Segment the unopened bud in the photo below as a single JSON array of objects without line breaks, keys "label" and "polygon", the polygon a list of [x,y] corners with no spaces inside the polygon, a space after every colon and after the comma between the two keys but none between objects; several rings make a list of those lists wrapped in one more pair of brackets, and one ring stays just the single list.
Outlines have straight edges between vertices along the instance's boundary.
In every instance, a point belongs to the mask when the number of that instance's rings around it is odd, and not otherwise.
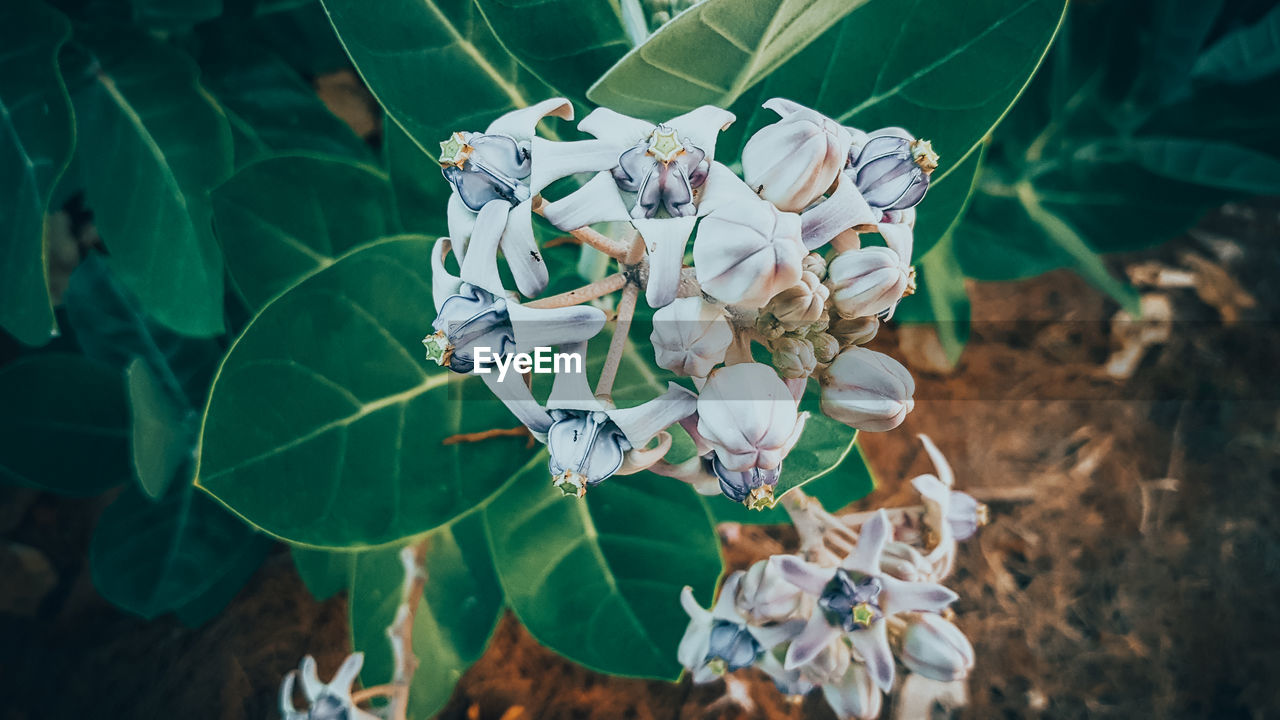
[{"label": "unopened bud", "polygon": [[810,272],[817,276],[819,280],[825,279],[827,270],[827,263],[823,256],[817,253],[809,253],[802,261],[802,271]]},{"label": "unopened bud", "polygon": [[736,608],[748,622],[758,625],[766,625],[783,622],[801,617],[808,606],[808,595],[784,578],[778,566],[777,556],[757,562],[749,569],[739,585],[736,600]]},{"label": "unopened bud", "polygon": [[784,336],[771,344],[773,364],[782,377],[791,379],[806,378],[813,373],[817,363],[813,344],[806,339]]},{"label": "unopened bud", "polygon": [[822,410],[827,416],[857,429],[876,432],[890,430],[900,425],[914,406],[914,382],[906,368],[889,356],[861,347],[848,347],[839,354],[824,374],[822,380]]},{"label": "unopened bud", "polygon": [[934,680],[948,682],[965,678],[974,665],[974,652],[971,643],[955,625],[938,615],[929,613],[914,613],[907,616],[908,624],[903,636],[901,658],[904,665],[912,671]]},{"label": "unopened bud", "polygon": [[830,264],[826,283],[832,292],[832,301],[840,315],[847,318],[854,318],[879,315],[895,307],[910,285],[911,275],[910,270],[893,250],[885,247],[874,246],[842,252]]},{"label": "unopened bud", "polygon": [[838,123],[813,110],[781,98],[774,98],[765,103],[764,107],[773,110],[783,117],[780,121],[760,129],[746,142],[741,158],[744,180],[763,197],[784,211],[799,212],[818,200],[833,185],[846,162],[852,141],[850,133]]},{"label": "unopened bud", "polygon": [[817,322],[824,310],[830,291],[821,281],[818,275],[806,271],[802,273],[800,282],[778,293],[764,307],[762,313],[770,315],[786,330],[791,331]]},{"label": "unopened bud", "polygon": [[776,294],[798,283],[801,277],[801,261],[806,253],[801,238],[801,223],[798,215],[781,212],[771,204],[753,197],[719,207],[702,220],[698,227],[693,252],[696,276],[703,291],[720,302],[754,308],[761,308]]},{"label": "unopened bud", "polygon": [[833,335],[824,332],[816,332],[807,336],[807,340],[812,344],[815,359],[819,363],[826,364],[832,362],[838,354],[840,349],[840,344]]},{"label": "unopened bud", "polygon": [[851,162],[850,171],[865,200],[873,208],[889,211],[913,207],[923,198],[928,188],[930,175],[938,166],[938,157],[928,141],[916,139],[900,128],[888,128],[876,132],[861,149],[855,161]]},{"label": "unopened bud", "polygon": [[726,352],[733,339],[733,332],[721,309],[703,301],[701,297],[680,298],[656,311],[653,320],[653,330],[650,337],[654,347],[656,364],[681,376],[704,377],[718,364],[723,361]]},{"label": "unopened bud", "polygon": [[880,716],[883,699],[882,694],[863,663],[852,663],[839,681],[823,686],[822,691],[829,706],[840,720],[872,720]]},{"label": "unopened bud", "polygon": [[827,331],[835,337],[842,347],[865,345],[876,337],[880,324],[880,320],[875,316],[857,318],[839,318],[832,322]]}]

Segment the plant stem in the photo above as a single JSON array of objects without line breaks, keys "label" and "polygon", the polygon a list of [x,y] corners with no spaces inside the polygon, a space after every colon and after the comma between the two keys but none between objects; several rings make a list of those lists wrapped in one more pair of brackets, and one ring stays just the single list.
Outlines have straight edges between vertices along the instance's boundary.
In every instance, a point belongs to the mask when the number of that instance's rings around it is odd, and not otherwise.
[{"label": "plant stem", "polygon": [[418,658],[414,655],[412,647],[412,632],[416,613],[421,600],[426,579],[425,560],[429,539],[424,539],[401,550],[401,558],[405,571],[405,583],[402,595],[402,602],[397,611],[396,618],[386,630],[394,653],[395,665],[391,685],[393,689],[389,710],[389,720],[406,720],[410,685],[418,665]]},{"label": "plant stem", "polygon": [[525,303],[525,307],[544,309],[566,307],[583,303],[605,296],[622,289],[626,285],[627,279],[624,273],[616,273],[582,287],[556,295]]},{"label": "plant stem", "polygon": [[528,427],[519,426],[512,428],[494,429],[477,432],[456,434],[443,439],[441,445],[450,445],[479,442],[485,440],[498,437],[531,437]]},{"label": "plant stem", "polygon": [[[632,247],[632,242],[617,241],[587,227],[583,227],[570,231],[571,235],[583,244],[590,246],[621,262],[627,258]],[[532,210],[542,215],[542,209],[544,202],[540,196],[533,200]]]},{"label": "plant stem", "polygon": [[390,697],[394,695],[396,691],[395,685],[389,684],[382,684],[362,689],[352,693],[352,699],[354,704],[358,705],[377,697]]},{"label": "plant stem", "polygon": [[619,304],[613,336],[596,389],[596,397],[610,397],[626,344],[627,336],[636,308],[640,287],[635,284],[628,284],[623,291]]},{"label": "plant stem", "polygon": [[856,544],[857,536],[837,518],[825,510],[820,503],[797,488],[783,495],[780,502],[789,515],[801,541],[801,552],[812,561],[825,566],[837,566],[852,550]]}]

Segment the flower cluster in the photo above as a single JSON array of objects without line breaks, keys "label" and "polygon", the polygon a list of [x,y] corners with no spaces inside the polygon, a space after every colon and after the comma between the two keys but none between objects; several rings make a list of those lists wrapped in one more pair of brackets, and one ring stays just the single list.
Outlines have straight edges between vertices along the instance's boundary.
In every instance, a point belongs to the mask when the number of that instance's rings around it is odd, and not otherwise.
[{"label": "flower cluster", "polygon": [[839,718],[875,718],[880,713],[883,694],[893,686],[897,664],[931,680],[949,682],[965,678],[974,662],[972,645],[948,617],[956,594],[938,584],[950,571],[957,541],[969,537],[985,519],[985,509],[966,494],[953,491],[950,467],[930,441],[921,436],[938,469],[938,475],[924,475],[912,481],[924,498],[924,506],[836,518],[822,511],[811,498],[786,505],[803,539],[807,530],[842,532],[847,538],[857,528],[857,539],[844,556],[809,547],[810,561],[798,555],[776,555],[728,576],[711,611],[698,606],[689,587],[680,599],[691,620],[679,648],[679,659],[696,683],[710,682],[725,674],[754,666],[769,675],[784,694],[801,697],[818,687]]},{"label": "flower cluster", "polygon": [[[798,411],[810,377],[819,383],[822,413],[855,428],[877,432],[898,426],[913,406],[914,383],[902,364],[865,346],[915,283],[911,263],[915,206],[923,197],[938,161],[929,144],[896,127],[865,133],[782,98],[765,103],[781,120],[756,132],[743,147],[741,177],[716,158],[717,137],[736,119],[729,111],[706,105],[657,125],[600,107],[577,125],[591,139],[560,143],[537,136],[535,128],[545,117],[573,118],[570,102],[556,98],[503,115],[482,132],[456,132],[441,145],[440,164],[453,192],[448,205],[449,237],[438,240],[433,259],[436,332],[424,340],[430,358],[461,374],[477,372],[477,348],[503,357],[551,346],[582,360],[575,372],[558,372],[546,402],[535,399],[526,378],[482,374],[485,382],[548,451],[555,486],[576,497],[610,476],[649,469],[754,507],[771,507],[785,457],[801,437],[808,413]],[[654,311],[651,337],[656,365],[690,381],[694,390],[673,383],[666,394],[635,407],[617,408],[610,397],[626,334],[640,296]],[[570,293],[540,299],[550,276],[532,230],[533,214],[619,261],[618,274]],[[614,341],[593,392],[586,378],[586,343],[606,326],[603,296],[621,290]],[[675,464],[665,461],[676,422],[693,438],[698,456]],[[542,196],[548,186],[572,175],[581,181],[579,188],[556,200]],[[631,229],[620,237],[607,237],[590,228],[603,223]],[[518,293],[507,288],[498,267],[500,253]],[[768,351],[770,363],[755,362],[755,347]],[[450,254],[459,270],[448,270]]]}]

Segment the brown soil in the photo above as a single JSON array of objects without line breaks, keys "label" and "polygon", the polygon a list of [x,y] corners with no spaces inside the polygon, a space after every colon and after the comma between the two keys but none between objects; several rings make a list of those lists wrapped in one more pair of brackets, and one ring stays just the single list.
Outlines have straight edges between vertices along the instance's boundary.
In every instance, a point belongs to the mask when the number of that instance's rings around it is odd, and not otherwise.
[{"label": "brown soil", "polygon": [[[1280,406],[1276,386],[1280,341],[1270,322],[1280,308],[1277,203],[1258,203],[1217,213],[1193,236],[1117,262],[1117,269],[1155,260],[1172,267],[1198,268],[1201,288],[1164,291],[1175,313],[1170,334],[1126,381],[1109,378],[1102,369],[1120,336],[1110,322],[1116,307],[1069,273],[1057,272],[1032,281],[973,286],[974,337],[953,375],[918,374],[917,408],[901,430],[863,438],[882,485],[862,506],[915,502],[904,480],[929,469],[915,433],[928,433],[952,460],[960,486],[990,501],[993,522],[963,547],[951,586],[961,594],[958,623],[974,641],[979,662],[969,682],[969,717],[1265,717],[1280,714],[1280,605],[1280,535],[1277,528]],[[273,718],[278,679],[305,653],[316,654],[323,674],[332,672],[346,651],[344,599],[315,603],[300,584],[286,553],[276,553],[224,613],[197,631],[166,618],[149,623],[117,613],[94,595],[84,567],[87,537],[102,501],[68,500],[10,490],[0,497],[0,533],[49,557],[59,581],[32,617],[0,613],[0,680],[7,718]],[[486,656],[463,677],[442,719],[830,718],[820,698],[789,706],[761,677],[747,676],[754,712],[721,700],[723,687],[613,679],[579,668],[536,644],[511,617],[505,618]],[[734,567],[793,546],[786,528],[725,528],[723,532]],[[895,354],[893,332],[877,348]]]}]

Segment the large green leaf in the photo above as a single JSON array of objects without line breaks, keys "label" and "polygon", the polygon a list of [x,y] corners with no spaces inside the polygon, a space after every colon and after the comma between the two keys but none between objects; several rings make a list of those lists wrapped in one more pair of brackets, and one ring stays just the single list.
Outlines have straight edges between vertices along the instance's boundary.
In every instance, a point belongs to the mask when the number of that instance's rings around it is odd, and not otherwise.
[{"label": "large green leaf", "polygon": [[632,47],[624,24],[619,0],[476,0],[476,4],[503,45],[525,66],[558,92],[580,101],[585,100],[587,89]]},{"label": "large green leaf", "polygon": [[867,130],[902,125],[918,136],[930,139],[945,164],[934,179],[944,178],[992,130],[1025,87],[1044,56],[1065,13],[1065,0],[979,0],[960,7],[948,0],[870,0],[816,40],[735,106],[743,134],[775,120],[774,114],[759,107],[769,97],[782,96],[813,107],[843,123]]},{"label": "large green leaf", "polygon": [[[416,609],[412,634],[412,647],[419,664],[410,684],[408,717],[429,718],[446,705],[461,674],[482,655],[503,609],[503,597],[488,550],[482,517],[475,512],[426,535],[425,582],[422,599]],[[387,633],[402,599],[405,575],[398,547],[354,553],[349,591],[350,621],[354,649],[366,653],[361,678],[366,687],[389,682],[393,676],[394,658]]]},{"label": "large green leaf", "polygon": [[268,545],[265,539],[189,483],[177,484],[158,502],[145,496],[140,490],[130,487],[100,516],[90,544],[90,566],[96,587],[107,600],[146,619],[187,606],[205,597],[223,582],[244,582],[246,565],[258,565]]},{"label": "large green leaf", "polygon": [[549,96],[549,90],[507,52],[484,20],[472,0],[384,0],[373,13],[363,0],[324,0],[324,5],[342,42],[368,86],[390,116],[423,150],[435,156],[439,142],[455,130],[479,130],[503,112],[532,104]]},{"label": "large green leaf", "polygon": [[120,374],[79,355],[54,354],[33,356],[0,369],[0,457],[0,481],[43,489],[67,495],[93,495],[129,479],[129,416]]},{"label": "large green leaf", "polygon": [[0,102],[0,325],[28,345],[42,345],[58,332],[49,296],[44,249],[45,217],[53,190],[72,154],[74,130],[69,99],[56,65],[57,53],[71,32],[66,18],[35,0],[16,0],[0,8]]},{"label": "large green leaf", "polygon": [[[629,114],[659,121],[706,103],[726,107],[853,10],[867,4],[868,0],[705,0],[670,21],[624,57],[589,89],[588,96],[593,102]],[[878,63],[851,67],[872,68]]]},{"label": "large green leaf", "polygon": [[262,310],[236,342],[219,371],[204,418],[197,483],[229,507],[268,532],[295,543],[325,547],[359,547],[391,543],[449,522],[492,494],[527,455],[522,438],[498,438],[481,443],[441,446],[449,435],[515,425],[509,413],[477,378],[457,379],[423,359],[420,339],[430,330],[430,239],[407,235],[360,248],[299,283]]},{"label": "large green leaf", "polygon": [[1273,8],[1255,24],[1235,30],[1215,43],[1200,56],[1193,69],[1193,76],[1200,79],[1229,83],[1248,83],[1280,70],[1280,6]]},{"label": "large green leaf", "polygon": [[1280,194],[1280,160],[1226,140],[1216,141],[1162,137],[1138,139],[1131,144],[1138,165],[1154,174],[1184,182],[1198,184],[1240,193],[1263,195]]},{"label": "large green leaf", "polygon": [[691,489],[674,479],[647,477],[614,477],[588,492],[585,499],[566,498],[548,482],[545,454],[540,454],[516,472],[513,482],[484,509],[486,526],[500,582],[515,614],[539,642],[581,664],[609,674],[674,679],[680,673],[675,651],[688,620],[679,603],[680,588],[689,584],[703,603],[710,599],[722,567],[715,530],[702,502]]},{"label": "large green leaf", "polygon": [[138,24],[165,29],[180,29],[189,27],[197,23],[218,17],[222,12],[223,0],[130,0],[133,10],[133,18]]},{"label": "large green leaf", "polygon": [[80,59],[73,95],[79,140],[78,158],[89,204],[118,276],[160,323],[188,335],[209,336],[223,332],[223,268],[217,245],[213,237],[208,191],[230,173],[232,156],[231,135],[225,118],[196,82],[196,70],[192,62],[180,52],[144,34],[122,28],[104,29],[81,37],[92,57]]},{"label": "large green leaf", "polygon": [[[130,362],[125,374],[128,391],[132,431],[132,456],[135,475],[142,490],[153,499],[160,498],[184,466],[189,474],[194,435],[191,419],[186,411],[178,405],[148,367],[147,362],[140,357]],[[191,476],[187,475],[178,482],[188,482]]]},{"label": "large green leaf", "polygon": [[405,230],[417,233],[447,235],[446,209],[452,186],[443,178],[440,167],[434,158],[425,152],[395,123],[387,123],[384,127],[383,153],[385,166],[390,177],[398,219]]},{"label": "large green leaf", "polygon": [[392,210],[391,191],[386,176],[375,167],[333,157],[306,155],[290,155],[266,158],[243,168],[213,192],[216,228],[231,279],[252,308],[257,309],[301,277],[332,264],[334,258],[363,243],[394,233],[397,226]]},{"label": "large green leaf", "polygon": [[218,100],[227,116],[236,142],[236,165],[240,166],[267,155],[297,151],[304,151],[368,161],[372,159],[368,146],[340,119],[331,113],[312,88],[295,70],[274,54],[257,45],[245,44],[242,33],[229,31],[211,38],[201,55],[202,82]]},{"label": "large green leaf", "polygon": [[355,551],[342,551],[322,550],[299,546],[291,546],[290,551],[297,571],[304,584],[317,601],[324,601],[349,587],[354,562],[361,552]]}]

